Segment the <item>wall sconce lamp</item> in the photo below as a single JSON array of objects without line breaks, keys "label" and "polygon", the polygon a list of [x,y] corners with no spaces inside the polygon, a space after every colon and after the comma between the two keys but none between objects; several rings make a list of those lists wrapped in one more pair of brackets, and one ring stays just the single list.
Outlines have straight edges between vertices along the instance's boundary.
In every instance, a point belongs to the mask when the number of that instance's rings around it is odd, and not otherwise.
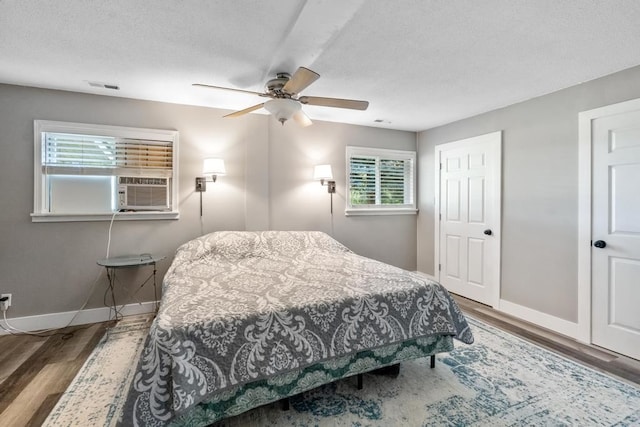
[{"label": "wall sconce lamp", "polygon": [[[226,174],[226,171],[223,159],[215,158],[208,158],[204,159],[202,177],[196,177],[196,192],[202,192],[206,191],[206,182],[216,182],[218,176],[222,176]],[[207,176],[210,176],[210,180],[207,180]]]},{"label": "wall sconce lamp", "polygon": [[327,185],[327,191],[331,196],[331,215],[333,212],[333,195],[336,191],[336,184],[333,178],[331,165],[316,165],[314,169],[314,180],[320,180],[321,185]]},{"label": "wall sconce lamp", "polygon": [[[200,193],[200,216],[202,216],[202,192],[206,192],[206,182],[216,182],[218,176],[226,175],[224,160],[219,158],[209,158],[205,159],[204,158],[202,176],[195,178],[195,191]],[[210,179],[206,178],[210,177]]]},{"label": "wall sconce lamp", "polygon": [[314,171],[314,180],[320,180],[321,185],[325,185],[326,180],[327,189],[328,193],[335,193],[336,189],[335,186],[335,182],[333,178],[331,165],[316,165]]}]

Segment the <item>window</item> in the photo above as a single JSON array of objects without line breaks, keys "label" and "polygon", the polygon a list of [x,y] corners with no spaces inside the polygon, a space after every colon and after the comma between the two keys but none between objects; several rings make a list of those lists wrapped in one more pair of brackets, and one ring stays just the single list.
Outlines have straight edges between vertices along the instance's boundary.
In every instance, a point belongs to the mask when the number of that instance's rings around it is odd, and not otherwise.
[{"label": "window", "polygon": [[118,211],[118,219],[173,219],[178,217],[177,194],[177,131],[133,128],[35,120],[34,125],[34,206],[33,221],[68,221],[109,219]]},{"label": "window", "polygon": [[412,151],[393,150],[348,146],[346,150],[347,164],[348,195],[346,215],[387,214],[416,214],[415,185],[415,169],[416,153]]}]

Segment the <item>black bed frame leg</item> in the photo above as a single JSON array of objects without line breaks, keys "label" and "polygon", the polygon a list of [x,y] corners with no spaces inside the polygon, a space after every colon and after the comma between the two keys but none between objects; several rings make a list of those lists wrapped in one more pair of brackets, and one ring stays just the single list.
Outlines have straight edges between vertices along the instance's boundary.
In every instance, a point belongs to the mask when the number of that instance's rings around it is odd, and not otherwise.
[{"label": "black bed frame leg", "polygon": [[289,397],[287,397],[280,400],[281,404],[281,409],[284,411],[288,411],[290,408],[290,404]]},{"label": "black bed frame leg", "polygon": [[363,388],[363,374],[361,373],[359,374],[357,374],[357,388],[358,390],[362,390]]},{"label": "black bed frame leg", "polygon": [[432,370],[435,366],[436,359],[435,355],[431,355],[430,358],[430,368],[432,368]]}]

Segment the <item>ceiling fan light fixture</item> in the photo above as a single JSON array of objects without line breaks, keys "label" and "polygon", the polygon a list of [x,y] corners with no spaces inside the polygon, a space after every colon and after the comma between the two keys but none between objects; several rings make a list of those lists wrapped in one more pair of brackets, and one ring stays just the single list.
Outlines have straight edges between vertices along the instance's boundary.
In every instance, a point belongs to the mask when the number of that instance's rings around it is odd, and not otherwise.
[{"label": "ceiling fan light fixture", "polygon": [[271,98],[271,100],[237,111],[227,114],[223,117],[239,117],[264,107],[270,113],[283,125],[288,120],[293,118],[300,126],[305,127],[313,124],[307,115],[303,112],[301,104],[316,106],[349,109],[362,111],[368,109],[369,101],[311,96],[297,96],[321,76],[317,73],[304,67],[299,67],[293,75],[286,73],[277,73],[276,78],[268,81],[265,88],[265,92],[261,93],[242,89],[222,87],[199,83],[194,83],[193,86],[227,90],[255,95],[262,97]]},{"label": "ceiling fan light fixture", "polygon": [[279,98],[270,100],[264,103],[264,108],[268,111],[283,125],[287,120],[291,119],[294,114],[301,110],[301,106],[299,102],[286,98]]}]

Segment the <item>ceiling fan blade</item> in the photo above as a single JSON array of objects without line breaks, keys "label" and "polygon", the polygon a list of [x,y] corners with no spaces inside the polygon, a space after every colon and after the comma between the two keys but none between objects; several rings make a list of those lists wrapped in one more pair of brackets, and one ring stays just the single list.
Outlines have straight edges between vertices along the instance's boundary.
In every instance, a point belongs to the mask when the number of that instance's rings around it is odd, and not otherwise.
[{"label": "ceiling fan blade", "polygon": [[341,108],[359,110],[365,110],[368,108],[369,102],[365,101],[345,99],[334,98],[320,97],[306,96],[302,96],[297,100],[303,104],[318,106]]},{"label": "ceiling fan blade", "polygon": [[191,85],[193,86],[215,89],[219,89],[224,90],[233,91],[250,94],[261,96],[264,96],[265,94],[258,92],[240,89],[230,88],[204,84],[196,83]]},{"label": "ceiling fan blade", "polygon": [[299,67],[293,75],[287,82],[282,89],[285,92],[289,94],[295,94],[299,93],[318,79],[320,76],[319,74],[311,70],[304,67]]},{"label": "ceiling fan blade", "polygon": [[238,117],[254,111],[259,109],[263,107],[265,103],[261,103],[251,107],[228,114],[222,117],[225,117],[223,118],[232,117]]},{"label": "ceiling fan blade", "polygon": [[294,121],[299,125],[303,127],[306,127],[312,125],[313,123],[309,117],[301,110],[297,111],[293,116]]}]

